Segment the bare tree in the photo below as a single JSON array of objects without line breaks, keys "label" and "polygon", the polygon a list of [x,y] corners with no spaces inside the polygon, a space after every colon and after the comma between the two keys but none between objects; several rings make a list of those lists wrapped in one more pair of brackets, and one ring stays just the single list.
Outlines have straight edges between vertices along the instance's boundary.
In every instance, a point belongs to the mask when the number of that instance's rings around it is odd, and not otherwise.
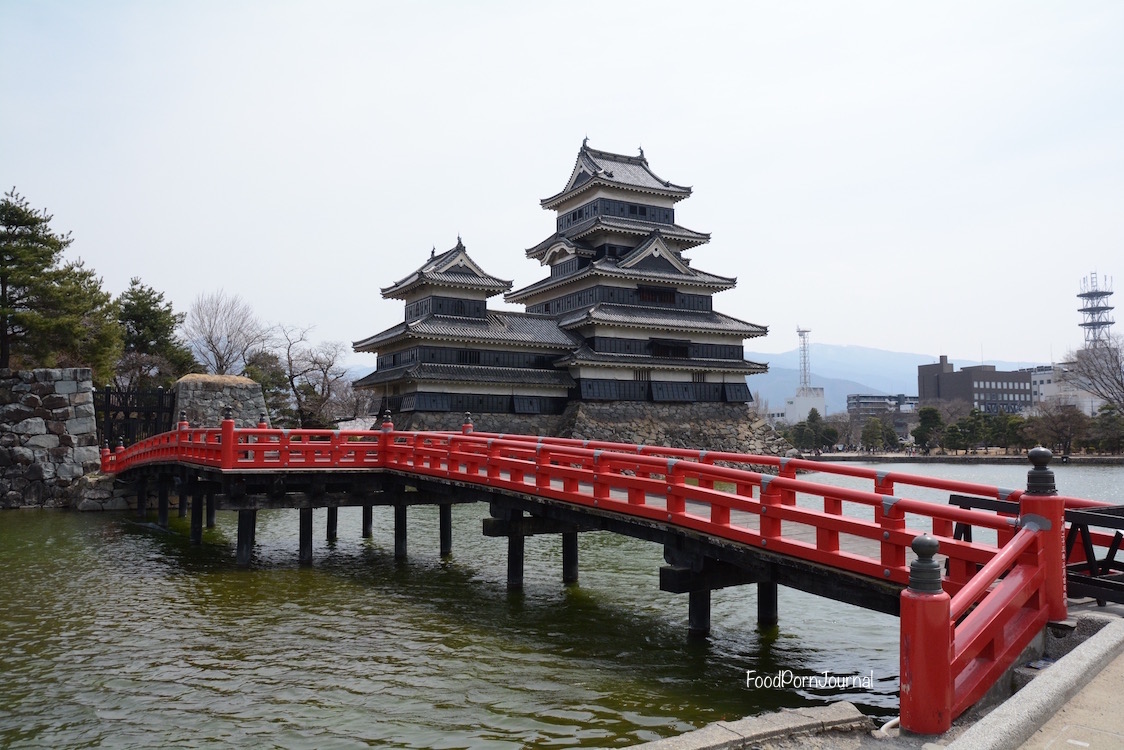
[{"label": "bare tree", "polygon": [[245,366],[247,358],[255,352],[267,347],[272,330],[259,321],[250,306],[236,295],[228,295],[221,289],[217,292],[199,295],[192,304],[182,328],[182,332],[197,359],[212,374],[240,374]]},{"label": "bare tree", "polygon": [[858,436],[861,431],[861,424],[856,415],[852,415],[847,412],[838,412],[825,418],[825,424],[835,429],[838,436],[836,442],[848,446],[858,444]]},{"label": "bare tree", "polygon": [[948,425],[954,424],[970,415],[973,409],[972,404],[963,399],[956,399],[950,400],[941,399],[931,402],[927,401],[926,405],[933,406],[938,409],[943,424]]},{"label": "bare tree", "polygon": [[1124,412],[1124,339],[1119,336],[1112,336],[1106,340],[1067,355],[1070,361],[1060,366],[1060,378],[1078,389],[1094,395]]},{"label": "bare tree", "polygon": [[350,386],[347,371],[338,363],[345,351],[345,347],[340,342],[309,343],[308,338],[311,328],[284,326],[279,329],[279,357],[286,372],[293,401],[301,428],[327,427],[339,415],[332,413],[333,399],[346,385]]},{"label": "bare tree", "polygon": [[1080,441],[1090,429],[1092,420],[1073,405],[1056,400],[1051,400],[1038,405],[1037,414],[1027,420],[1023,429],[1028,435],[1041,444],[1056,450],[1060,450],[1062,454],[1069,454],[1074,443]]},{"label": "bare tree", "polygon": [[368,417],[375,406],[375,394],[369,390],[358,390],[354,388],[352,382],[349,377],[337,382],[330,399],[329,409],[333,417],[339,419],[357,419]]}]

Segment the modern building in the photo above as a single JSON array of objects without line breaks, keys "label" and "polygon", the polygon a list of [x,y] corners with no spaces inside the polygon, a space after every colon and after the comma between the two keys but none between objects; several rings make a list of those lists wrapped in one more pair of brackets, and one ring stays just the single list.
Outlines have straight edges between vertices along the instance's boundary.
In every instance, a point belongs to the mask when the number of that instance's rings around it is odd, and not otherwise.
[{"label": "modern building", "polygon": [[951,401],[964,401],[985,414],[1016,413],[1028,410],[1033,405],[1030,371],[999,371],[992,365],[969,366],[957,371],[946,355],[941,355],[938,363],[918,366],[918,398],[921,405],[938,400]]},{"label": "modern building", "polygon": [[1055,363],[1057,364],[1039,366],[1028,370],[1031,378],[1032,403],[1036,406],[1046,403],[1056,403],[1073,405],[1086,415],[1095,416],[1100,408],[1105,403],[1103,399],[1077,386],[1071,378],[1065,378],[1067,363]]},{"label": "modern building", "polygon": [[[356,351],[378,353],[377,369],[354,385],[380,393],[380,408],[400,412],[483,412],[517,414],[557,414],[574,402],[722,403],[743,404],[751,400],[745,376],[766,371],[766,365],[744,360],[743,340],[767,334],[767,328],[714,311],[712,295],[735,287],[736,279],[695,269],[684,253],[709,242],[710,235],[683,227],[676,221],[676,205],[691,194],[691,189],[662,179],[651,170],[644,155],[628,156],[591,149],[585,141],[563,190],[541,201],[542,208],[555,212],[555,232],[524,253],[550,270],[547,278],[512,292],[511,283],[488,274],[468,254],[461,240],[451,251],[431,255],[413,274],[382,290],[382,297],[405,302],[404,322],[353,344]],[[507,302],[525,305],[526,313],[489,310],[486,301],[502,292]]]},{"label": "modern building", "polygon": [[849,415],[863,418],[874,417],[881,417],[888,414],[905,413],[915,413],[919,406],[919,397],[900,394],[894,396],[875,394],[847,394],[847,411]]}]

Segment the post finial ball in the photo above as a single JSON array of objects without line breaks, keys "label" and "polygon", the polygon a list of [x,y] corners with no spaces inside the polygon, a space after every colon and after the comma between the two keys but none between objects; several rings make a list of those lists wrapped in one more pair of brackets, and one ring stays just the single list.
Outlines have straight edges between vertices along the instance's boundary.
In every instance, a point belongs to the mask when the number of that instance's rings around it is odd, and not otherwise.
[{"label": "post finial ball", "polygon": [[1044,469],[1048,464],[1052,457],[1052,452],[1048,449],[1042,446],[1038,446],[1031,449],[1028,453],[1028,458],[1036,469]]},{"label": "post finial ball", "polygon": [[919,558],[930,559],[936,555],[939,549],[939,541],[928,534],[922,534],[914,538],[911,544],[913,550]]}]

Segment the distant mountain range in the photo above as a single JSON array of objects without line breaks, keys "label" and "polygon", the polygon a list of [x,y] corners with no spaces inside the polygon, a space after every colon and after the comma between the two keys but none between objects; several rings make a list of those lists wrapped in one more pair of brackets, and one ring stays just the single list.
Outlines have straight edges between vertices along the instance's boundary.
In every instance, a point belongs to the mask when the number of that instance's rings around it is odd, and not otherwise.
[{"label": "distant mountain range", "polygon": [[[939,356],[912,353],[894,352],[863,347],[812,343],[809,347],[809,365],[812,387],[824,387],[828,414],[845,412],[847,394],[905,395],[918,396],[917,366],[939,362]],[[744,352],[747,359],[769,364],[769,373],[747,377],[749,390],[768,402],[770,410],[782,410],[786,399],[794,395],[800,383],[800,351],[795,349],[781,353]],[[984,362],[950,359],[958,371],[964,367],[982,364],[994,365],[998,370],[1013,370],[1036,366],[1042,363],[988,360]]]}]

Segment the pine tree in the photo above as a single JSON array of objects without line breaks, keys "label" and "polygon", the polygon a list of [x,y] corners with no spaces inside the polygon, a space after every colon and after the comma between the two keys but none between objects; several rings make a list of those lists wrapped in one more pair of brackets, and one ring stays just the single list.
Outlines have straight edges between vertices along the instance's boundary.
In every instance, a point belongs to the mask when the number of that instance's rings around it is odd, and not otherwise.
[{"label": "pine tree", "polygon": [[26,200],[13,189],[0,202],[0,368],[9,368],[12,356],[34,331],[41,330],[50,322],[49,315],[39,304],[51,291],[44,286],[58,280],[51,271],[57,271],[62,252],[73,242],[69,234],[61,235],[50,228],[52,216],[41,210],[32,209]]},{"label": "pine tree", "polygon": [[133,277],[128,289],[117,298],[118,313],[123,332],[123,354],[116,367],[116,383],[119,388],[136,388],[158,386],[168,387],[178,378],[192,371],[198,366],[190,349],[175,333],[185,318],[185,313],[176,313],[170,303],[165,301],[164,295]]}]

